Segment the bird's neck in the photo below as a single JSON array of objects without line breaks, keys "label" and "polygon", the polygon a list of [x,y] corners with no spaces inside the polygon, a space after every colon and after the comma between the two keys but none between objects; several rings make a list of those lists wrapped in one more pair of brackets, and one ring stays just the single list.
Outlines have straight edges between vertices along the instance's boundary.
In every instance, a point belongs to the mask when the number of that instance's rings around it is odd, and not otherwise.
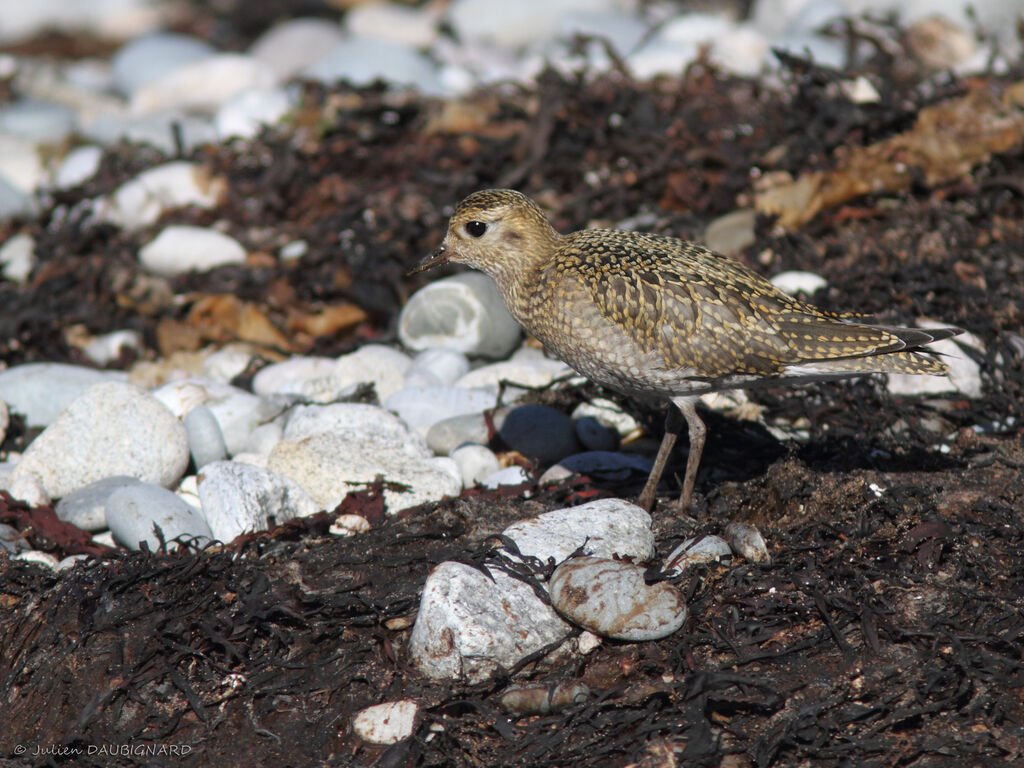
[{"label": "bird's neck", "polygon": [[488,271],[511,309],[514,302],[536,295],[538,288],[538,275],[551,264],[555,253],[565,238],[545,222],[546,226],[522,235],[516,242],[511,242],[506,245],[515,254],[510,258],[501,260],[493,265]]}]

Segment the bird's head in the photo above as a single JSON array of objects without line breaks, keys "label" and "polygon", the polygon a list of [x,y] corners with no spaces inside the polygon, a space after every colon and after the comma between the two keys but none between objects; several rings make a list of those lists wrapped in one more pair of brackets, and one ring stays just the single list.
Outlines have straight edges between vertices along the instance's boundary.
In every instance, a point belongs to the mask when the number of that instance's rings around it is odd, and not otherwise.
[{"label": "bird's head", "polygon": [[545,259],[556,246],[560,237],[537,204],[528,197],[515,190],[498,189],[475,192],[458,203],[451,217],[446,235],[439,248],[421,262],[412,272],[418,272],[449,262],[462,263],[485,272],[500,283],[511,275],[525,274],[529,267]]}]

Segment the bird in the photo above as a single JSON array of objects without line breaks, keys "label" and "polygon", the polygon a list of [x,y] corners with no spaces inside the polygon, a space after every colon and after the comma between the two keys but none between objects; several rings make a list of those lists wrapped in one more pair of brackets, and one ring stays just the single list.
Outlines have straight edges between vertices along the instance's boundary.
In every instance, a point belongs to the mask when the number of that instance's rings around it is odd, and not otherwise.
[{"label": "bird", "polygon": [[685,423],[690,447],[678,507],[682,513],[690,506],[707,430],[695,407],[702,394],[724,390],[779,386],[872,373],[949,375],[949,367],[925,346],[963,332],[958,328],[920,329],[870,324],[826,311],[790,296],[740,262],[696,243],[668,236],[617,229],[584,229],[564,235],[555,230],[539,205],[523,193],[509,189],[490,189],[472,193],[455,205],[442,244],[410,271],[410,275],[451,262],[480,270],[493,279],[511,315],[550,352],[593,382],[644,400],[665,402],[668,407],[664,436],[637,505],[651,511],[663,471]]}]

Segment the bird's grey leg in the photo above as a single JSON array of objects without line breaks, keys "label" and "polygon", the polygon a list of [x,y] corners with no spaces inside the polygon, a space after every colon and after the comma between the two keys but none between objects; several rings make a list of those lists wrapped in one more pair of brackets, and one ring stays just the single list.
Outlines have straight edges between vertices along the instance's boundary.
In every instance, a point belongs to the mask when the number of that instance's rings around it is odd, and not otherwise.
[{"label": "bird's grey leg", "polygon": [[682,414],[677,406],[669,403],[665,424],[665,434],[646,484],[638,500],[638,505],[649,512],[653,506],[658,486],[672,449],[684,424]]},{"label": "bird's grey leg", "polygon": [[706,432],[706,427],[696,412],[695,399],[691,398],[674,400],[679,408],[688,426],[689,442],[689,454],[678,509],[679,514],[684,514],[691,502],[697,473],[705,442]]}]

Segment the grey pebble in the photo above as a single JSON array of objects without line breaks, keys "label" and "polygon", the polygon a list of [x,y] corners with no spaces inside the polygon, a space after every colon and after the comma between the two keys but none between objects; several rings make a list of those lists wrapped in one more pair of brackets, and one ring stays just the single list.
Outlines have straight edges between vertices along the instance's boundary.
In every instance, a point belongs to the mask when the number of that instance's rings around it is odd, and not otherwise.
[{"label": "grey pebble", "polygon": [[183,421],[187,433],[190,452],[194,465],[197,470],[209,463],[225,459],[228,454],[224,436],[216,417],[210,408],[205,405],[199,405],[189,411]]},{"label": "grey pebble", "polygon": [[151,550],[155,551],[160,545],[153,526],[159,526],[169,549],[173,549],[172,540],[179,536],[190,537],[200,537],[199,545],[213,538],[210,528],[200,512],[179,498],[175,493],[156,485],[141,483],[114,491],[107,500],[106,517],[115,541],[133,550],[140,550],[140,542],[146,542]]},{"label": "grey pebble", "polygon": [[139,480],[131,476],[118,475],[105,478],[76,489],[56,503],[55,511],[59,519],[72,524],[83,530],[93,532],[105,530],[108,526],[106,519],[106,508],[110,495],[121,488],[140,484]]},{"label": "grey pebble", "polygon": [[539,405],[524,405],[510,409],[499,427],[499,435],[510,448],[529,458],[536,459],[542,462],[554,462],[579,451],[580,447],[572,420],[563,412],[551,407]]}]

